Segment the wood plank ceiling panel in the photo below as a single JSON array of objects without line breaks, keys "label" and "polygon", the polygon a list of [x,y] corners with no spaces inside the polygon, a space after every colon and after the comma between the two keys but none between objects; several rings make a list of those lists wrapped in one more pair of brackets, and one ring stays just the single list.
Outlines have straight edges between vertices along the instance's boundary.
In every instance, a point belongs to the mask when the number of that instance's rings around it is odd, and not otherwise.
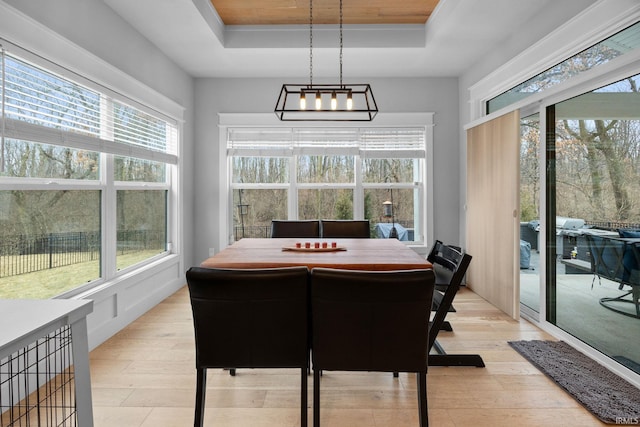
[{"label": "wood plank ceiling panel", "polygon": [[[212,4],[226,25],[284,25],[309,24],[309,0],[211,0]],[[343,23],[348,24],[424,24],[435,8],[439,0],[343,0]],[[313,0],[314,14],[313,18],[314,24],[337,24],[339,20],[339,0]]]}]

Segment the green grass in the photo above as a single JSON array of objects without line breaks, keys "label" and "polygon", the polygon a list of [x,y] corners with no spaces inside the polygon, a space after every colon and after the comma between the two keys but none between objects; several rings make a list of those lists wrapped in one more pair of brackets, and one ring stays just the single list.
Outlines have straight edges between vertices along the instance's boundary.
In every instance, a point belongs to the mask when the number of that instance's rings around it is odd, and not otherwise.
[{"label": "green grass", "polygon": [[[94,260],[61,267],[57,267],[36,272],[0,278],[0,299],[47,299],[85,284],[100,277],[100,267],[99,260]],[[159,250],[149,250],[145,251],[133,252],[117,256],[117,268],[121,269],[135,264],[158,254]]]}]

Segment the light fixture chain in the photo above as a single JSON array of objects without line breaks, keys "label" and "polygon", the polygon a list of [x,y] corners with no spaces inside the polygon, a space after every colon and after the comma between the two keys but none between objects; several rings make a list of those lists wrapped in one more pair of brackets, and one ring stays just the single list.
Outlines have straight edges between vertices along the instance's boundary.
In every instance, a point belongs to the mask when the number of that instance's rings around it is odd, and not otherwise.
[{"label": "light fixture chain", "polygon": [[310,44],[310,50],[309,54],[310,60],[309,59],[310,65],[310,86],[313,86],[313,0],[310,0],[310,4],[309,11],[310,9],[309,24],[310,31],[309,35],[310,41],[309,46]]},{"label": "light fixture chain", "polygon": [[339,72],[340,76],[340,87],[344,86],[343,85],[343,0],[340,0],[339,12],[340,12],[339,30],[340,38],[340,51],[339,60],[340,68]]},{"label": "light fixture chain", "polygon": [[[283,84],[274,111],[280,121],[371,121],[377,115],[378,109],[370,85],[366,84],[345,85],[343,81],[344,19],[343,0],[339,0],[339,83],[323,84],[314,85],[313,78],[313,0],[309,0],[309,84]],[[328,106],[323,104],[323,98],[329,102]]]}]

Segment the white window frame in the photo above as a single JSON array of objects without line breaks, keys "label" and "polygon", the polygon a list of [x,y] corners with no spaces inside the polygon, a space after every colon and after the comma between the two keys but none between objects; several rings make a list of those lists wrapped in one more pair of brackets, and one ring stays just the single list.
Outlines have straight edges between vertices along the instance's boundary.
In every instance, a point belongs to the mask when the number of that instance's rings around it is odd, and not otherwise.
[{"label": "white window frame", "polygon": [[[296,129],[303,128],[319,128],[318,124],[301,122],[293,126],[284,126],[273,114],[249,113],[219,113],[219,177],[220,187],[218,209],[219,227],[220,231],[218,244],[221,249],[233,242],[233,219],[229,209],[233,202],[230,162],[227,152],[227,137],[229,129],[234,127],[277,128],[287,127]],[[424,127],[425,131],[426,156],[423,162],[421,186],[423,184],[419,223],[425,228],[420,231],[422,238],[419,242],[408,242],[409,246],[426,247],[432,239],[433,233],[433,121],[434,113],[379,113],[373,122],[353,124],[346,122],[332,122],[326,127],[339,128],[355,128],[382,127],[389,128]],[[321,188],[346,187],[342,184],[296,184],[295,164],[290,164],[290,184],[268,184],[269,188],[289,188],[294,185],[298,188]],[[295,191],[289,191],[293,196],[289,198],[288,207],[289,218],[295,218],[297,210],[297,200]],[[357,194],[367,187],[381,187],[376,183],[361,184],[358,179],[355,184],[348,185]],[[358,197],[354,197],[354,214],[363,210],[363,201]],[[415,188],[415,185],[410,185],[406,184],[392,184],[394,188]]]},{"label": "white window frame", "polygon": [[[101,109],[116,102],[130,106],[149,115],[162,120],[172,127],[175,137],[165,152],[155,151],[140,147],[115,142],[107,138],[112,136],[109,126],[102,125],[100,138],[57,134],[26,122],[6,120],[12,123],[11,129],[3,127],[7,138],[21,139],[21,132],[27,132],[31,137],[22,138],[30,141],[98,152],[100,156],[100,177],[96,180],[55,179],[8,177],[0,177],[0,190],[95,190],[101,192],[101,230],[102,238],[101,277],[86,284],[81,284],[60,294],[55,298],[71,298],[140,269],[170,255],[181,254],[181,216],[179,184],[179,169],[184,108],[138,84],[130,98],[116,86],[109,87],[97,82],[88,75],[80,74],[51,60],[0,37],[0,46],[9,54],[51,73],[101,93]],[[116,266],[117,234],[115,193],[119,190],[167,190],[167,246],[166,251],[118,271]],[[112,180],[115,156],[142,158],[167,164],[165,182],[125,182]],[[114,81],[119,83],[131,79],[118,73]],[[145,101],[137,101],[135,97],[151,102],[156,102],[158,107],[149,107]],[[87,71],[87,64],[83,63],[79,70]],[[105,69],[102,62],[101,70]]]}]

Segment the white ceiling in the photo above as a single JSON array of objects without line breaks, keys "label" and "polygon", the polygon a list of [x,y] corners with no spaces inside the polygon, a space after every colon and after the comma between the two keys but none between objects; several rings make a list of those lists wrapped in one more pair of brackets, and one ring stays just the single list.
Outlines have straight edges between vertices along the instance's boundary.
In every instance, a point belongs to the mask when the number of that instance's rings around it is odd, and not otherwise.
[{"label": "white ceiling", "polygon": [[[344,26],[344,77],[379,77],[459,76],[491,51],[525,28],[529,31],[535,30],[528,22],[556,0],[441,0],[426,25],[360,26]],[[208,0],[105,0],[103,1],[193,77],[290,77],[307,78],[309,74],[309,26],[225,27]],[[313,71],[314,77],[336,76],[338,72],[338,31],[336,26],[316,26],[314,30]]]}]

